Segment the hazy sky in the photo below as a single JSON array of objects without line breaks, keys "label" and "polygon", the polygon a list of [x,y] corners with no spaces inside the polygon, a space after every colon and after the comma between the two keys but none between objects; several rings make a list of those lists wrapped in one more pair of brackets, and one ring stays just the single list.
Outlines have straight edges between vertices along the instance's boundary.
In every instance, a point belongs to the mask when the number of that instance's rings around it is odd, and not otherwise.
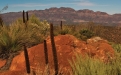
[{"label": "hazy sky", "polygon": [[1,13],[12,12],[18,12],[24,10],[40,10],[47,9],[53,7],[70,7],[75,9],[76,10],[85,9],[89,9],[94,11],[98,11],[107,12],[109,14],[121,13],[121,0],[0,0],[0,9],[1,11],[3,7],[7,5],[8,5],[8,9]]}]

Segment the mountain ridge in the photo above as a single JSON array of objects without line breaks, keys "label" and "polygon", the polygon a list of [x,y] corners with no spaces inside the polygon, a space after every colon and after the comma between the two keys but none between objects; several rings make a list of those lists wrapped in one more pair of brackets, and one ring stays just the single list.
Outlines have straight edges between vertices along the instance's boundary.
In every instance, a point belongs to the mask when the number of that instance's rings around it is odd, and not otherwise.
[{"label": "mountain ridge", "polygon": [[[51,7],[51,8],[43,10],[31,10],[27,11],[29,12],[29,15],[35,14],[38,18],[42,20],[53,21],[57,22],[60,21],[66,21],[68,24],[69,22],[74,23],[87,22],[92,21],[98,23],[121,23],[121,14],[115,14],[111,15],[105,12],[97,11],[95,11],[87,9],[80,10],[76,10],[72,8],[66,7],[62,7],[58,8],[56,7]],[[19,18],[22,18],[22,12],[8,12],[10,13],[6,13],[2,14],[2,17],[5,23],[12,23],[14,21]]]}]

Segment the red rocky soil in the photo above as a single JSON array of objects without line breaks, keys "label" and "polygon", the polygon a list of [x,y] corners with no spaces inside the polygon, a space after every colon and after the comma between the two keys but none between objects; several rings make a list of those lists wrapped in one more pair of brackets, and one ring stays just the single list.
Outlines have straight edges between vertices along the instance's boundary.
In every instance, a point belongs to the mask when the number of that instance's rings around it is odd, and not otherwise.
[{"label": "red rocky soil", "polygon": [[[109,61],[110,59],[114,57],[114,52],[113,48],[109,45],[107,41],[102,39],[98,37],[95,37],[87,40],[87,42],[79,40],[75,37],[71,35],[59,35],[54,37],[57,51],[58,61],[59,67],[63,68],[62,69],[62,70],[66,70],[70,69],[70,66],[68,60],[71,60],[72,58],[75,54],[75,52],[80,53],[82,55],[88,54],[92,57],[95,58],[100,59],[105,62]],[[44,46],[42,42],[41,44],[39,44],[33,47],[29,48],[28,47],[28,52],[31,68],[31,69],[36,70],[37,70],[39,67],[42,72],[45,68],[45,63],[44,48],[43,48]],[[0,74],[1,75],[8,75],[9,72],[9,75],[19,75],[19,73],[25,72],[26,67],[25,66],[24,52],[22,51],[20,54],[13,58],[13,60],[9,69],[10,70]],[[48,51],[49,63],[51,70],[53,67],[53,58],[52,54],[50,38],[47,38],[47,45]],[[3,65],[4,65],[3,61],[0,60],[0,68],[2,64]]]},{"label": "red rocky soil", "polygon": [[4,60],[0,59],[0,67],[4,66],[6,61],[7,60]]}]

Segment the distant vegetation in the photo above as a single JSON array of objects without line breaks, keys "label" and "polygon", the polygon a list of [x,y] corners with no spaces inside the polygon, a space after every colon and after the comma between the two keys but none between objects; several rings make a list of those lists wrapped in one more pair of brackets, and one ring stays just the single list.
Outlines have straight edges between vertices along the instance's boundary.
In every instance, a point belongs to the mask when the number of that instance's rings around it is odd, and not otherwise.
[{"label": "distant vegetation", "polygon": [[121,34],[120,36],[121,32],[121,27],[117,25],[115,26],[107,26],[106,24],[104,25],[92,22],[89,22],[85,23],[81,23],[78,25],[65,25],[67,24],[63,25],[63,29],[61,31],[60,26],[60,25],[55,26],[55,35],[60,34],[71,34],[77,37],[78,38],[82,39],[80,40],[85,40],[94,36],[98,36],[107,40],[110,42],[120,43],[121,45],[120,37],[121,39]]}]

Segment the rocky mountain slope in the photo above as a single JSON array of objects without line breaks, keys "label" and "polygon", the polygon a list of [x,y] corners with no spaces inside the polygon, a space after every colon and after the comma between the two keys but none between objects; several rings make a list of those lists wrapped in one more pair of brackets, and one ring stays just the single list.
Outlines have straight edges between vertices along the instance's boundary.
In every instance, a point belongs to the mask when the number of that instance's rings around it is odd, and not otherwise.
[{"label": "rocky mountain slope", "polygon": [[[110,15],[105,12],[101,12],[99,11],[93,12],[95,11],[87,9],[79,10],[75,10],[71,8],[63,7],[58,8],[54,7],[52,8],[51,8],[43,10],[32,10],[28,11],[29,13],[29,15],[35,14],[36,16],[42,20],[45,20],[55,22],[59,21],[63,20],[61,21],[66,21],[67,23],[86,22],[91,21],[99,23],[121,23],[121,14],[116,14]],[[18,18],[21,18],[22,16],[22,12],[8,12],[10,13],[6,13],[2,14],[2,19],[3,17],[4,22],[9,23],[13,22],[14,21]]]}]

